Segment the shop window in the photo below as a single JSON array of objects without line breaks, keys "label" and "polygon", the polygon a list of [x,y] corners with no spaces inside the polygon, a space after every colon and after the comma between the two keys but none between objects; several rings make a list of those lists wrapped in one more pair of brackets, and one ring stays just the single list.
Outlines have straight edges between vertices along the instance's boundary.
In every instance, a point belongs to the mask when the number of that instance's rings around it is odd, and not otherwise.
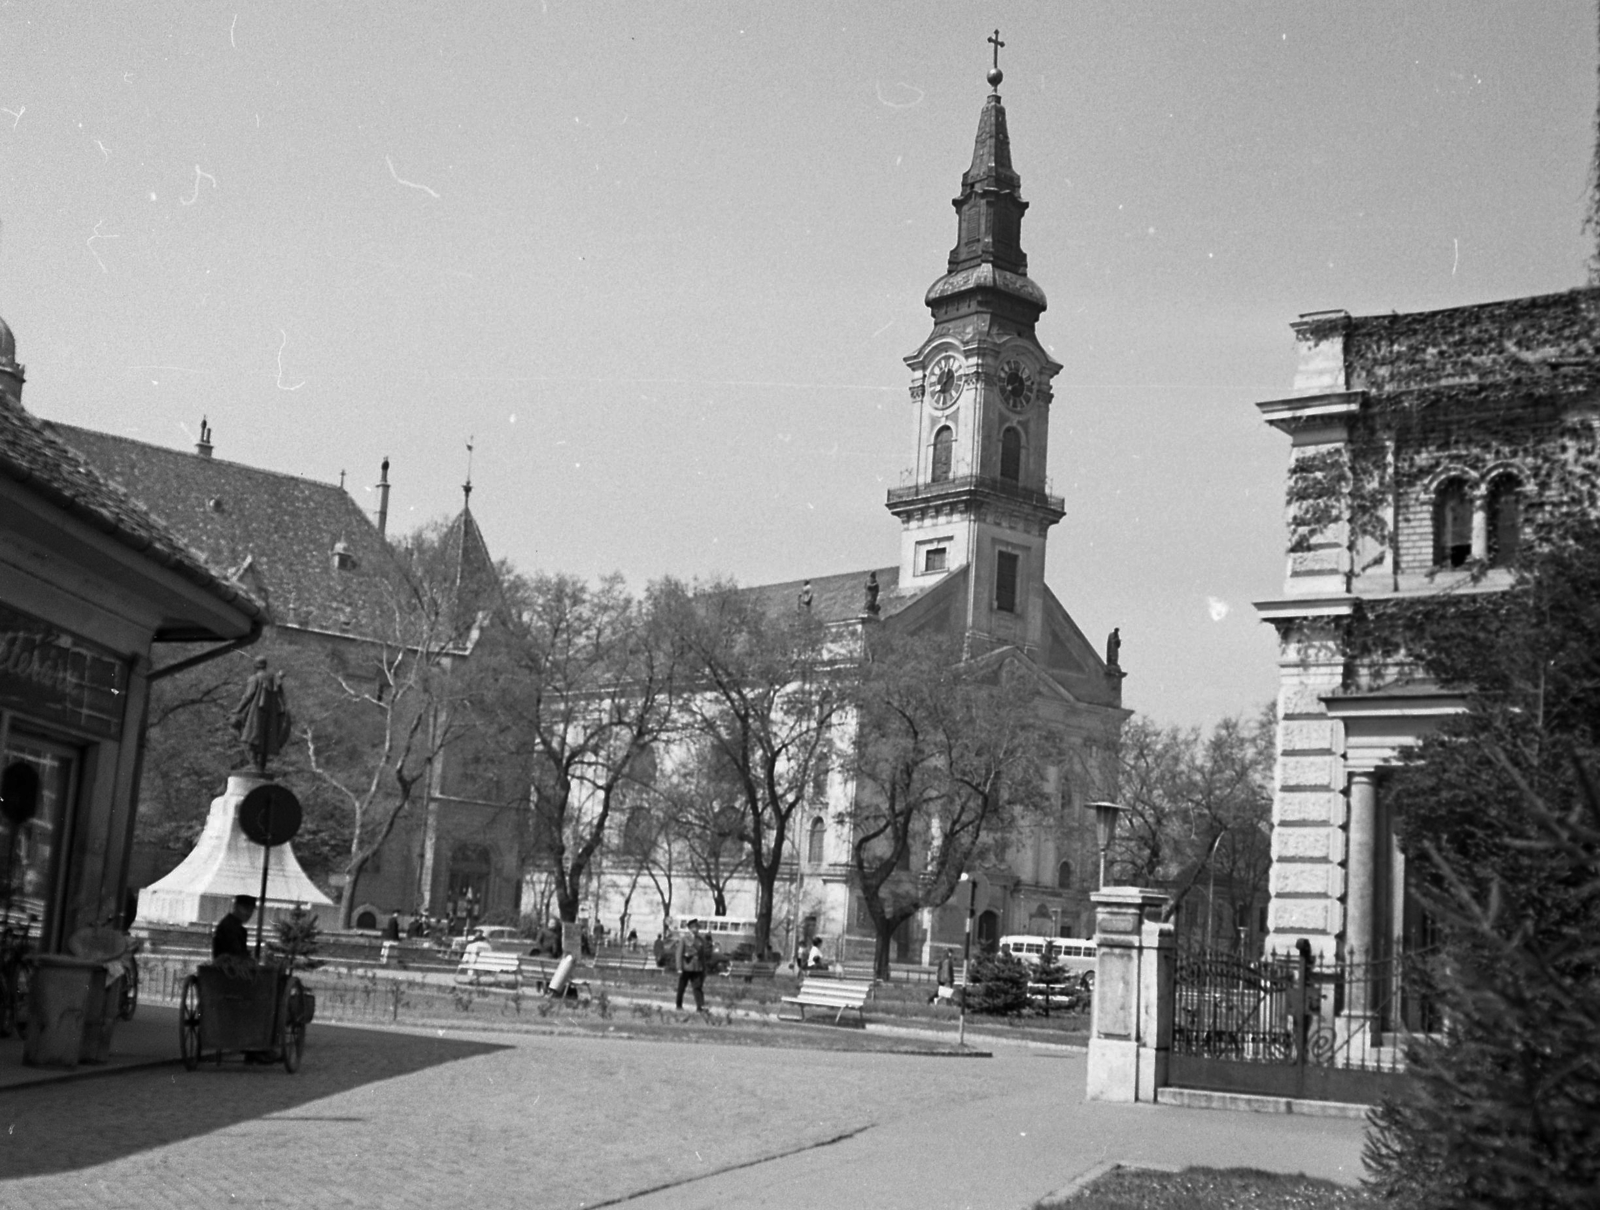
[{"label": "shop window", "polygon": [[1522,520],[1520,485],[1513,475],[1501,475],[1491,484],[1486,503],[1487,558],[1491,566],[1502,567],[1514,566],[1519,553]]},{"label": "shop window", "polygon": [[1017,483],[1020,479],[1022,453],[1022,443],[1020,431],[1014,427],[1007,427],[1001,435],[1000,478]]},{"label": "shop window", "polygon": [[1472,509],[1467,484],[1461,479],[1452,479],[1441,485],[1435,498],[1433,522],[1434,544],[1434,566],[1442,568],[1460,568],[1470,560],[1472,553]]},{"label": "shop window", "polygon": [[4,768],[0,775],[0,793],[6,811],[0,817],[0,845],[6,849],[0,867],[0,896],[6,914],[19,921],[33,915],[38,921],[32,930],[35,941],[53,935],[61,897],[56,867],[56,841],[67,825],[68,808],[75,794],[78,765],[77,750],[13,732],[4,754]]},{"label": "shop window", "polygon": [[811,822],[808,835],[807,850],[807,861],[809,865],[815,866],[823,863],[824,854],[825,823],[821,817],[815,817]]},{"label": "shop window", "polygon": [[931,482],[938,483],[948,481],[951,477],[953,446],[953,429],[947,425],[939,428],[934,436],[932,453]]},{"label": "shop window", "polygon": [[998,551],[996,558],[995,608],[998,612],[1017,613],[1017,588],[1019,561],[1017,553],[1006,551]]}]

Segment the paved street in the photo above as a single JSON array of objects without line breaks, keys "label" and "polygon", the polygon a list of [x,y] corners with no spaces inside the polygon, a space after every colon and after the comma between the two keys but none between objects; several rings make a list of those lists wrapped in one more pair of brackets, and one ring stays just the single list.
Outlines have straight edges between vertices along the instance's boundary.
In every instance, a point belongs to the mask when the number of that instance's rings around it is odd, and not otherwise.
[{"label": "paved street", "polygon": [[990,1059],[962,1059],[522,1034],[398,1033],[317,1025],[300,1074],[233,1063],[189,1073],[171,1066],[0,1093],[0,1203],[9,1208],[290,1206],[479,1207],[749,1207],[1022,1207],[1104,1159],[1256,1166],[1354,1181],[1359,1173],[1360,1122],[1151,1107],[1090,1106],[1083,1103],[1083,1056],[1005,1045]]}]

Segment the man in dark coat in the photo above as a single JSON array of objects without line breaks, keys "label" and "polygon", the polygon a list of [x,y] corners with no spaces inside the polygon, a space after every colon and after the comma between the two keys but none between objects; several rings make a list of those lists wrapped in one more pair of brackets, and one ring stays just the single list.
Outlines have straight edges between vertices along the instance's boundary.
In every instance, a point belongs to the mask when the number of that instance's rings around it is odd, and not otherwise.
[{"label": "man in dark coat", "polygon": [[245,926],[253,914],[257,905],[255,897],[242,894],[236,896],[232,908],[218,923],[213,933],[212,946],[213,959],[229,956],[250,960],[251,954],[247,930]]},{"label": "man in dark coat", "polygon": [[675,948],[675,964],[679,975],[676,996],[676,1008],[682,1010],[685,987],[692,987],[697,1012],[704,1012],[704,983],[705,975],[714,958],[714,947],[709,937],[701,932],[701,925],[699,919],[691,919],[687,924],[687,932],[680,936]]}]

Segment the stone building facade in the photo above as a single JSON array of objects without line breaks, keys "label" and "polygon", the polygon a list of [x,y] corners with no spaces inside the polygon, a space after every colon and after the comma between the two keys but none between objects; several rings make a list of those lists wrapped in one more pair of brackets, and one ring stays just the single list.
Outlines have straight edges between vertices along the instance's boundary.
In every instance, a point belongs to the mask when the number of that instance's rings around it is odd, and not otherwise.
[{"label": "stone building facade", "polygon": [[1269,948],[1286,951],[1304,936],[1325,957],[1383,958],[1427,939],[1428,921],[1406,891],[1405,858],[1393,838],[1398,805],[1385,793],[1385,774],[1405,749],[1465,707],[1460,694],[1425,680],[1400,657],[1363,659],[1354,640],[1358,618],[1387,602],[1504,590],[1512,584],[1519,555],[1578,509],[1592,514],[1600,505],[1600,358],[1595,355],[1600,291],[1586,289],[1432,312],[1353,317],[1343,312],[1308,313],[1293,325],[1301,357],[1291,396],[1257,404],[1265,420],[1291,439],[1287,494],[1288,563],[1281,597],[1256,605],[1280,636],[1280,695]]}]

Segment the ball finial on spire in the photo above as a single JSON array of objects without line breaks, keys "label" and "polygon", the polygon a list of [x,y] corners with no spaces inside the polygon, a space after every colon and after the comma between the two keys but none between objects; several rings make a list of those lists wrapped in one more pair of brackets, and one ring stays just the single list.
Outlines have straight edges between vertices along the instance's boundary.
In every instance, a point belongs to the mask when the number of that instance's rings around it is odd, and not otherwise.
[{"label": "ball finial on spire", "polygon": [[1003,79],[1003,73],[998,65],[998,52],[1005,44],[999,37],[1000,32],[997,28],[988,40],[993,47],[993,65],[986,78],[991,88],[997,90]]}]

